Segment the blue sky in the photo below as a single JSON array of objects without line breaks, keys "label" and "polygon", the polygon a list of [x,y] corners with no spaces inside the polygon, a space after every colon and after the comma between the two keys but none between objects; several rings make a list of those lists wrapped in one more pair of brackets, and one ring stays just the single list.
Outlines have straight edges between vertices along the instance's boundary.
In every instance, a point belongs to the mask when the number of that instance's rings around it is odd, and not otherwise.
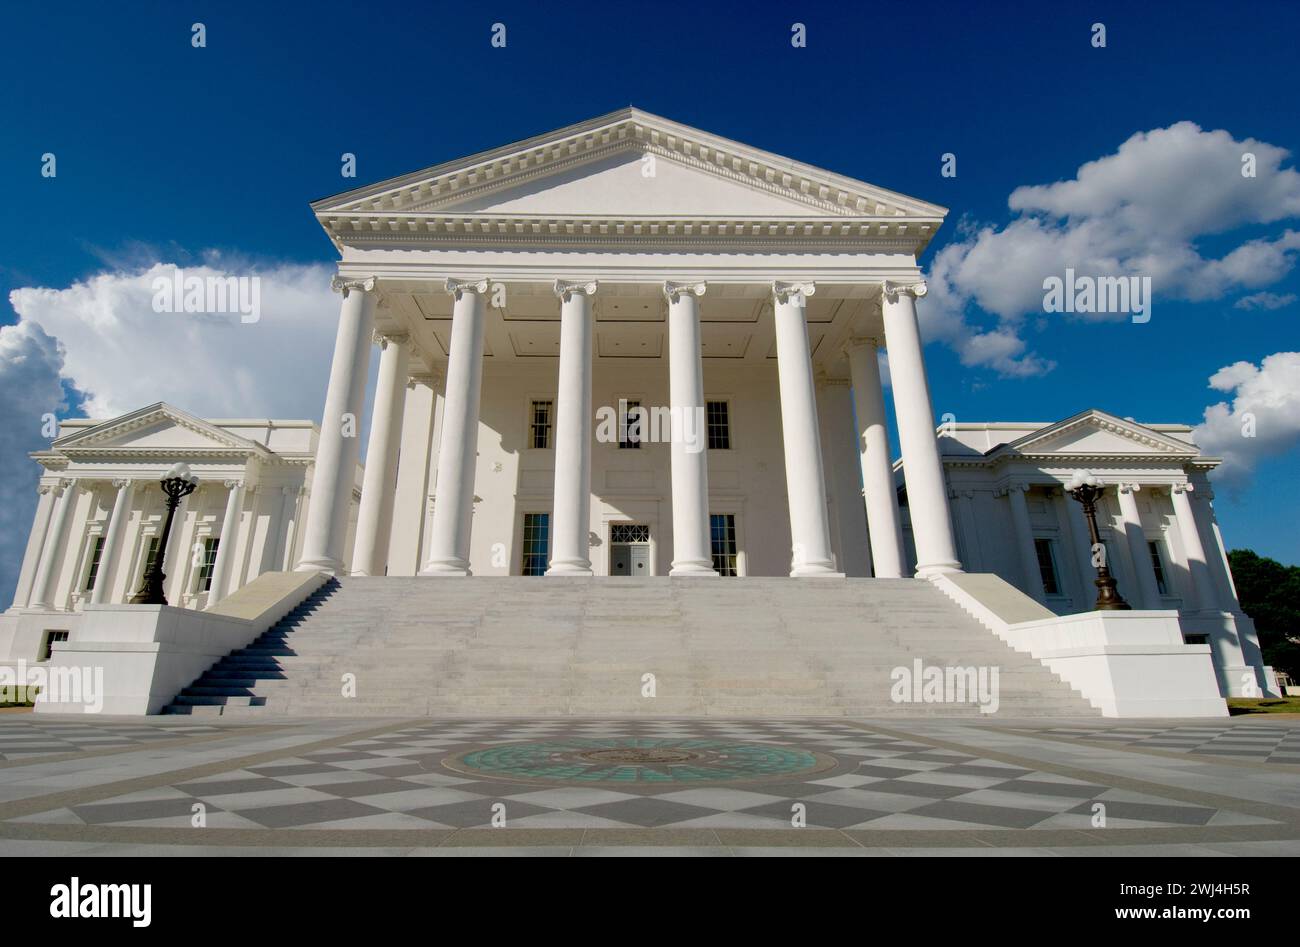
[{"label": "blue sky", "polygon": [[[1006,228],[1015,218],[1007,199],[1017,188],[1072,179],[1084,163],[1109,156],[1134,135],[1185,123],[1290,150],[1300,143],[1294,40],[1300,29],[1296,4],[892,4],[738,3],[564,4],[314,3],[297,11],[276,3],[11,4],[2,17],[7,52],[0,65],[6,111],[0,166],[8,223],[0,232],[0,326],[18,322],[9,293],[39,287],[62,290],[96,276],[164,262],[195,263],[220,255],[260,266],[330,264],[334,253],[306,206],[313,199],[508,142],[631,104],[687,124],[949,207],[949,220],[922,262],[928,267],[946,245],[971,241],[972,227]],[[1275,309],[1236,309],[1236,300],[1264,290],[1281,299],[1300,291],[1288,250],[1277,274],[1191,301],[1156,286],[1155,316],[1149,325],[1018,318],[1012,332],[1052,371],[1017,375],[963,355],[962,344],[937,341],[926,349],[936,412],[953,411],[961,420],[1056,420],[1091,406],[1148,421],[1200,422],[1207,406],[1234,396],[1208,387],[1208,379],[1225,366],[1300,349],[1294,300]],[[1217,504],[1227,543],[1300,563],[1295,438],[1274,425],[1276,437]],[[1183,234],[1203,258],[1217,258],[1250,240],[1284,240],[1297,215],[1263,222],[1258,214],[1225,231]],[[26,531],[35,473],[0,458],[5,493],[22,516],[0,522]],[[980,289],[967,287],[950,319],[990,329],[1002,316],[982,309]],[[13,456],[40,445],[17,424],[0,448]],[[0,387],[0,410],[19,419],[30,406]],[[340,179],[339,155],[358,155],[357,181]],[[488,44],[493,21],[507,25],[507,48]],[[957,177],[940,177],[940,155],[957,154]],[[40,177],[41,154],[57,155],[57,178]],[[807,49],[789,43],[793,22],[807,24]],[[1092,48],[1090,24],[1106,24],[1107,48]],[[191,48],[190,25],[207,27],[207,48]],[[0,563],[5,597],[12,586],[12,563]],[[1185,191],[1194,203],[1201,182],[1188,180]],[[149,364],[127,367],[147,378]]]}]

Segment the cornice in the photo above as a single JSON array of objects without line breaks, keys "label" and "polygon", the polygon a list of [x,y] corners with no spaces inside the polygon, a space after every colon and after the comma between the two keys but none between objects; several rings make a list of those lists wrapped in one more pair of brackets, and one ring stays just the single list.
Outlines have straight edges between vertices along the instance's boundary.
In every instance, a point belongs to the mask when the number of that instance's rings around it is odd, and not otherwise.
[{"label": "cornice", "polygon": [[340,245],[391,244],[425,247],[524,247],[652,249],[718,251],[741,248],[767,251],[828,249],[919,254],[932,237],[941,221],[892,218],[718,218],[533,216],[402,215],[369,213],[322,216],[321,223]]}]

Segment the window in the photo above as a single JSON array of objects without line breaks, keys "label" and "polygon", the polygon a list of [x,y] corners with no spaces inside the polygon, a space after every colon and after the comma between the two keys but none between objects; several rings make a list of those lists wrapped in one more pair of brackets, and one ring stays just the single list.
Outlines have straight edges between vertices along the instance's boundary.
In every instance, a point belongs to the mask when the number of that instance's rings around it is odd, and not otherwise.
[{"label": "window", "polygon": [[85,591],[93,591],[100,566],[101,558],[105,540],[105,536],[96,536],[93,541],[90,557],[90,563],[85,585]]},{"label": "window", "polygon": [[215,537],[209,537],[202,540],[202,559],[197,578],[197,591],[206,592],[210,590],[215,561],[220,540]]},{"label": "window", "polygon": [[712,561],[714,569],[722,576],[737,576],[737,560],[738,554],[736,538],[734,514],[710,514],[710,525]]},{"label": "window", "polygon": [[729,403],[725,401],[707,401],[706,406],[706,417],[708,444],[708,448],[712,450],[723,450],[730,449],[729,410]]},{"label": "window", "polygon": [[639,401],[624,401],[620,401],[621,413],[619,421],[619,449],[636,449],[640,447],[643,433],[644,414]]},{"label": "window", "polygon": [[1159,541],[1148,541],[1148,547],[1157,587],[1159,594],[1164,596],[1169,594]]},{"label": "window", "polygon": [[1034,542],[1044,593],[1049,596],[1061,594],[1053,543],[1051,539],[1043,538],[1036,538]]},{"label": "window", "polygon": [[41,650],[41,657],[38,659],[42,662],[49,661],[52,656],[52,644],[59,642],[65,642],[69,640],[70,632],[66,630],[52,630],[46,632],[44,641]]},{"label": "window", "polygon": [[549,400],[533,400],[531,404],[530,439],[531,447],[535,449],[547,449],[552,447],[551,434],[553,423],[553,402]]},{"label": "window", "polygon": [[611,524],[610,543],[648,543],[650,538],[648,524]]},{"label": "window", "polygon": [[549,513],[525,513],[523,524],[523,553],[520,573],[525,576],[543,576],[547,568],[549,548]]},{"label": "window", "polygon": [[141,578],[149,573],[154,565],[158,554],[160,537],[158,536],[150,536],[148,542]]}]

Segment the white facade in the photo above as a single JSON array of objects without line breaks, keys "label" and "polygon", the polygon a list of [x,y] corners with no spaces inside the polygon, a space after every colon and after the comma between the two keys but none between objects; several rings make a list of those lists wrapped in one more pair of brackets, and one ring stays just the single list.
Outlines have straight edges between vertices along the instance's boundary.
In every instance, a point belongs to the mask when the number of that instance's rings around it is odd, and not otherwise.
[{"label": "white facade", "polygon": [[[313,209],[341,256],[333,286],[342,298],[322,422],[203,421],[161,404],[109,422],[66,422],[63,436],[37,458],[47,471],[14,607],[0,626],[0,656],[33,658],[41,638],[87,602],[121,602],[137,588],[163,499],[153,482],[176,460],[187,460],[205,485],[185,502],[168,557],[168,600],[203,609],[265,571],[456,578],[534,574],[549,582],[569,576],[788,576],[795,581],[868,577],[961,578],[962,571],[997,573],[1061,615],[1091,609],[1081,517],[1058,488],[1080,466],[1125,487],[1107,502],[1104,531],[1122,593],[1141,609],[1178,609],[1152,658],[1199,661],[1172,635],[1207,635],[1224,693],[1240,693],[1247,675],[1266,681],[1252,627],[1235,602],[1204,475],[1216,462],[1200,456],[1184,427],[1135,425],[1094,411],[1055,425],[961,425],[937,439],[916,314],[926,291],[916,259],[942,222],[945,209],[629,109],[522,142],[317,202]],[[365,387],[377,343],[380,364],[372,418],[364,419]],[[895,411],[886,417],[880,358],[887,359]],[[181,554],[219,538],[212,563]],[[1140,556],[1146,540],[1157,542],[1162,570]],[[1049,590],[1038,567],[1040,538],[1052,568]],[[1108,661],[1116,652],[1103,629],[1094,655]],[[100,535],[100,563],[93,590],[86,581]],[[892,422],[903,456],[893,464],[888,447]]]},{"label": "white facade", "polygon": [[[320,432],[312,422],[261,419],[203,420],[161,402],[110,420],[71,419],[61,423],[60,435],[49,448],[32,456],[43,467],[38,487],[39,499],[12,605],[0,620],[0,654],[32,661],[44,656],[50,631],[70,631],[86,605],[125,603],[140,587],[151,550],[156,551],[166,514],[166,502],[158,481],[178,460],[187,463],[199,478],[199,487],[177,509],[165,558],[166,596],[170,604],[191,609],[207,608],[264,572],[291,569],[300,557],[303,522],[310,504],[307,488]],[[354,524],[361,480],[357,466],[349,524]]]}]

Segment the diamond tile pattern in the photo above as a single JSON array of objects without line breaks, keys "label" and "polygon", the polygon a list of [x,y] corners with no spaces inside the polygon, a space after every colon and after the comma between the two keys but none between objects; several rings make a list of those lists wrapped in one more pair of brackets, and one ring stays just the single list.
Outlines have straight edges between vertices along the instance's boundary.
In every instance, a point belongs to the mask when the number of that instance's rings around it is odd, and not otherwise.
[{"label": "diamond tile pattern", "polygon": [[[506,827],[597,828],[793,828],[799,820],[808,827],[856,829],[1088,828],[1097,802],[1104,803],[1111,826],[1138,828],[1218,824],[1223,820],[1269,821],[984,759],[838,722],[686,720],[554,721],[454,721],[424,723],[346,744],[156,789],[24,817],[23,822],[188,827],[196,804],[201,802],[209,825],[288,829],[488,827],[504,816]],[[632,783],[625,786],[579,786],[560,780],[510,781],[473,777],[443,768],[442,759],[485,745],[577,737],[720,739],[768,743],[816,751],[834,757],[840,765],[808,776],[702,785]]]},{"label": "diamond tile pattern", "polygon": [[1080,727],[1014,728],[1019,732],[1061,737],[1098,743],[1131,746],[1142,749],[1182,752],[1207,756],[1235,757],[1259,762],[1300,764],[1300,727],[1251,723],[1231,725]]},{"label": "diamond tile pattern", "polygon": [[32,714],[14,715],[9,719],[0,718],[0,760],[30,759],[41,756],[81,752],[112,748],[140,746],[151,742],[218,733],[228,728],[204,725],[176,725],[162,726],[145,724],[65,721],[37,721]]}]

